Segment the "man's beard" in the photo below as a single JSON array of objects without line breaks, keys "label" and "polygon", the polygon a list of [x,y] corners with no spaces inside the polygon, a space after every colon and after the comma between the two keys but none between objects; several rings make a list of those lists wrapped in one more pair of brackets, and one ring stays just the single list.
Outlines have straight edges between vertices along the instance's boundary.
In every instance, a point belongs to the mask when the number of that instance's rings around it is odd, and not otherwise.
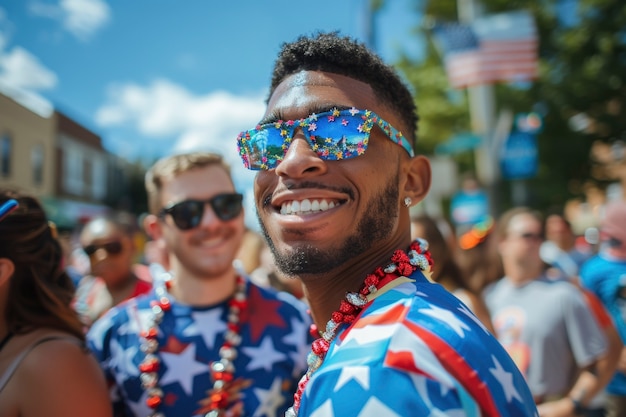
[{"label": "man's beard", "polygon": [[319,274],[329,272],[369,249],[375,240],[382,240],[388,238],[392,233],[393,225],[398,215],[397,203],[398,199],[398,178],[397,173],[388,183],[384,190],[371,199],[367,207],[364,211],[364,216],[359,222],[356,233],[347,237],[339,248],[331,248],[324,251],[313,245],[307,244],[282,253],[278,251],[257,211],[260,226],[274,257],[275,263],[279,271],[288,276],[295,276],[307,274]]}]

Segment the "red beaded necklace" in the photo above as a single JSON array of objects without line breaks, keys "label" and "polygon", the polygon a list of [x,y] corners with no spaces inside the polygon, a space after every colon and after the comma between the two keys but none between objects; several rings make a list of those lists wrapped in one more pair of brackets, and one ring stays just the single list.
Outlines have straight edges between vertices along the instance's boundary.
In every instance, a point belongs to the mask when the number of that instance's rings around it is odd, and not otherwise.
[{"label": "red beaded necklace", "polygon": [[434,264],[428,249],[428,243],[422,239],[417,239],[411,243],[408,252],[401,250],[396,250],[391,258],[391,263],[385,267],[379,267],[372,273],[366,276],[363,285],[358,293],[347,293],[345,299],[341,301],[339,309],[332,313],[331,318],[327,323],[324,331],[319,333],[315,325],[310,326],[312,334],[321,336],[312,343],[311,351],[307,358],[308,370],[299,382],[297,390],[294,396],[294,404],[285,412],[285,417],[297,417],[303,392],[313,373],[321,366],[333,340],[337,334],[339,327],[343,324],[352,324],[358,315],[374,297],[377,291],[394,280],[403,276],[408,277],[418,268],[424,272]]},{"label": "red beaded necklace", "polygon": [[[234,295],[228,302],[228,319],[224,342],[219,351],[220,360],[210,363],[210,373],[213,385],[208,401],[208,411],[204,417],[218,417],[224,415],[226,409],[235,398],[231,398],[231,384],[234,380],[234,374],[235,370],[233,362],[237,356],[237,347],[242,340],[239,334],[241,311],[247,308],[248,304],[246,296],[247,284],[246,280],[238,275],[236,285],[236,291]],[[159,384],[158,372],[160,365],[158,354],[159,344],[157,338],[159,325],[163,319],[164,313],[171,309],[171,301],[169,297],[169,290],[172,285],[172,275],[166,272],[162,277],[163,285],[156,285],[155,289],[158,299],[151,302],[152,316],[149,322],[148,329],[140,333],[141,343],[140,347],[146,356],[139,366],[141,384],[148,394],[146,401],[147,406],[152,410],[148,417],[164,417],[164,414],[157,411],[163,400],[164,393]],[[236,417],[241,414],[237,413],[231,416]]]}]

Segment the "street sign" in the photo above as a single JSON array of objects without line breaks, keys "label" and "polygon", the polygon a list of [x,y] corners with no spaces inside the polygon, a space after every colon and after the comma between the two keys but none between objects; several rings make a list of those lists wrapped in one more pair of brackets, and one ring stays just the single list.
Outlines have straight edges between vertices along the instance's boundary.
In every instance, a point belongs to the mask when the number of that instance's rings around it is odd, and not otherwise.
[{"label": "street sign", "polygon": [[524,179],[536,177],[538,169],[538,155],[536,134],[525,132],[516,131],[511,133],[505,142],[501,151],[500,160],[502,177],[506,179]]}]

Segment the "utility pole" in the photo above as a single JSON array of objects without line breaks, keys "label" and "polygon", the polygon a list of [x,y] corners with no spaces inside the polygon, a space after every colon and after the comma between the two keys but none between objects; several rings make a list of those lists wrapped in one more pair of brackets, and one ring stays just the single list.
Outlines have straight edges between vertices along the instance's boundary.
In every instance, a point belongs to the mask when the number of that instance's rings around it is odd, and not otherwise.
[{"label": "utility pole", "polygon": [[[468,87],[469,108],[472,131],[483,139],[480,146],[475,149],[475,157],[476,173],[479,180],[486,188],[489,201],[491,216],[497,216],[496,190],[498,175],[498,169],[497,165],[498,157],[495,153],[494,138],[494,129],[496,123],[494,89],[492,84],[484,84]],[[477,18],[483,16],[483,7],[478,0],[457,0],[457,9],[460,22],[469,24]]]},{"label": "utility pole", "polygon": [[384,4],[384,0],[366,0],[365,25],[365,37],[367,46],[372,50],[375,51],[377,50],[377,40],[376,21],[376,17],[378,13]]}]

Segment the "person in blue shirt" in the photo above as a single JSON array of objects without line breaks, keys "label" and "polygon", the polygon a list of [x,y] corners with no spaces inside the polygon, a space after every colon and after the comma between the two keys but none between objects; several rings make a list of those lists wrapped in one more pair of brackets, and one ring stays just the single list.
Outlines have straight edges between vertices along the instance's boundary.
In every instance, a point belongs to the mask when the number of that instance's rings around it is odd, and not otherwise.
[{"label": "person in blue shirt", "polygon": [[[608,204],[605,208],[600,227],[602,243],[598,254],[583,264],[580,273],[581,284],[591,290],[600,298],[610,314],[621,337],[622,341],[626,343],[626,201],[617,201]],[[616,372],[606,388],[607,394],[607,417],[614,417],[626,415],[626,348],[623,348],[621,357]]]}]

